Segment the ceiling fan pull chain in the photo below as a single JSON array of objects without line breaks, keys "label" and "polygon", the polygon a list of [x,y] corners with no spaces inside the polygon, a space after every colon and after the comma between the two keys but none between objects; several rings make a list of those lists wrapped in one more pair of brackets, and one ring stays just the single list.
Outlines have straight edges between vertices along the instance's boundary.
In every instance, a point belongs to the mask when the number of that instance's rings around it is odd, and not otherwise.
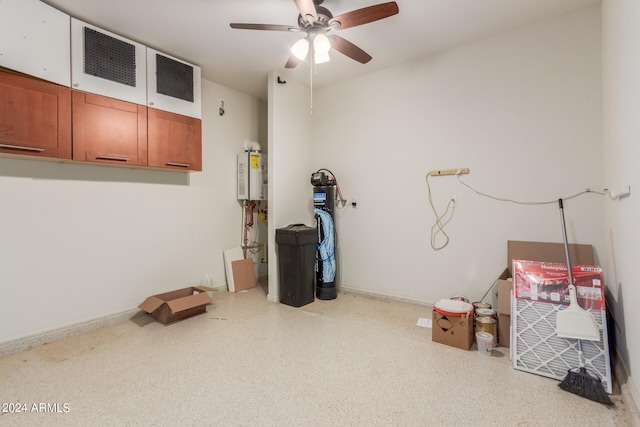
[{"label": "ceiling fan pull chain", "polygon": [[314,68],[315,66],[313,58],[314,56],[314,51],[313,46],[311,43],[310,50],[311,55],[309,55],[310,73],[310,114],[314,113],[313,112],[313,80]]}]

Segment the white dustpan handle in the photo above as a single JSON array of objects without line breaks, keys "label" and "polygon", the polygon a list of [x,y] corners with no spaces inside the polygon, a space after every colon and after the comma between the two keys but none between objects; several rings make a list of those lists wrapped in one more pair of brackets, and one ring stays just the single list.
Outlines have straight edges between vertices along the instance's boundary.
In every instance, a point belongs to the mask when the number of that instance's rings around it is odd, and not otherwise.
[{"label": "white dustpan handle", "polygon": [[578,305],[576,291],[574,284],[570,259],[569,249],[563,207],[563,199],[558,199],[559,208],[560,212],[563,236],[566,261],[568,273],[569,287],[570,305]]},{"label": "white dustpan handle", "polygon": [[[582,361],[584,357],[581,346],[580,339],[584,338],[594,341],[600,341],[600,333],[598,324],[592,314],[580,307],[577,300],[577,291],[573,281],[573,277],[570,259],[568,242],[565,223],[562,199],[558,199],[559,204],[564,243],[568,274],[569,284],[570,305],[567,310],[557,313],[556,319],[557,325],[561,324],[559,321],[561,314],[564,315],[563,320],[563,330],[561,331],[558,325],[558,335],[565,338],[571,338],[578,339],[579,357]],[[576,324],[584,321],[584,324],[577,328]],[[564,314],[574,313],[568,318]],[[576,321],[576,312],[579,318]],[[582,312],[586,316],[580,316]]]}]

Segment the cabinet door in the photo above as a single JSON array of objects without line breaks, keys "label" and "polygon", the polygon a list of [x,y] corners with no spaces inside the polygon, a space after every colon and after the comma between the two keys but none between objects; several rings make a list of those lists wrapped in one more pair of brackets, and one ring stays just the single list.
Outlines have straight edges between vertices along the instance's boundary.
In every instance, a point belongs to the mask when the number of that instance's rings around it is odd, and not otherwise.
[{"label": "cabinet door", "polygon": [[166,111],[197,118],[201,118],[201,68],[147,47],[147,106]]},{"label": "cabinet door", "polygon": [[152,108],[148,108],[148,128],[149,166],[168,168],[181,170],[202,171],[201,159],[201,120],[196,118],[181,115]]},{"label": "cabinet door", "polygon": [[40,156],[67,159],[71,159],[71,90],[66,87],[25,76],[0,71],[0,153],[7,154]]},{"label": "cabinet door", "polygon": [[146,106],[146,57],[145,46],[113,33],[75,19],[71,17],[71,87],[76,90],[93,93]]},{"label": "cabinet door", "polygon": [[147,165],[147,108],[141,105],[89,93],[73,91],[73,160],[119,164]]},{"label": "cabinet door", "polygon": [[0,5],[0,64],[4,67],[68,87],[70,86],[70,16],[39,0],[1,0]]}]

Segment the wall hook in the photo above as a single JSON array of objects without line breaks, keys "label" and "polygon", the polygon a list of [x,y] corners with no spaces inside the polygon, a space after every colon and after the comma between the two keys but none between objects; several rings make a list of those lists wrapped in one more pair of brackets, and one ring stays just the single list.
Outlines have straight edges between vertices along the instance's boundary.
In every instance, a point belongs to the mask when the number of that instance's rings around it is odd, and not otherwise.
[{"label": "wall hook", "polygon": [[286,81],[282,80],[281,79],[279,75],[277,78],[277,83],[280,84],[286,84]]},{"label": "wall hook", "polygon": [[219,114],[220,116],[224,116],[225,112],[224,107],[224,101],[222,100],[220,101],[221,105],[220,103]]}]

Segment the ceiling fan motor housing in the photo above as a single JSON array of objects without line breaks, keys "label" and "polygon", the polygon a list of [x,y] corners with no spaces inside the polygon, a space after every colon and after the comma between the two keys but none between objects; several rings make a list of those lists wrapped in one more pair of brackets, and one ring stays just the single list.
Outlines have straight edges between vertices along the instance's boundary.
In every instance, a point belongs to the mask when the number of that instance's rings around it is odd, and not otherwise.
[{"label": "ceiling fan motor housing", "polygon": [[[329,10],[325,8],[320,6],[316,6],[316,10],[318,18],[313,24],[309,23],[306,18],[301,15],[298,16],[298,24],[301,30],[308,33],[312,33],[325,32],[329,30],[329,20],[333,18],[333,16]],[[322,3],[320,0],[317,4]]]},{"label": "ceiling fan motor housing", "polygon": [[[399,9],[396,1],[390,1],[350,11],[334,17],[329,10],[321,6],[324,0],[293,0],[299,12],[298,17],[298,27],[287,25],[255,24],[251,23],[231,23],[230,26],[237,29],[279,31],[303,31],[308,35],[294,44],[291,55],[284,68],[293,68],[306,56],[312,39],[315,53],[322,54],[330,49],[337,51],[354,60],[364,64],[369,62],[373,57],[360,48],[347,40],[337,35],[332,35],[328,38],[324,35],[333,30],[340,30],[359,26],[390,17],[398,13]],[[326,37],[316,37],[322,35]],[[298,44],[299,49],[295,49]]]}]

